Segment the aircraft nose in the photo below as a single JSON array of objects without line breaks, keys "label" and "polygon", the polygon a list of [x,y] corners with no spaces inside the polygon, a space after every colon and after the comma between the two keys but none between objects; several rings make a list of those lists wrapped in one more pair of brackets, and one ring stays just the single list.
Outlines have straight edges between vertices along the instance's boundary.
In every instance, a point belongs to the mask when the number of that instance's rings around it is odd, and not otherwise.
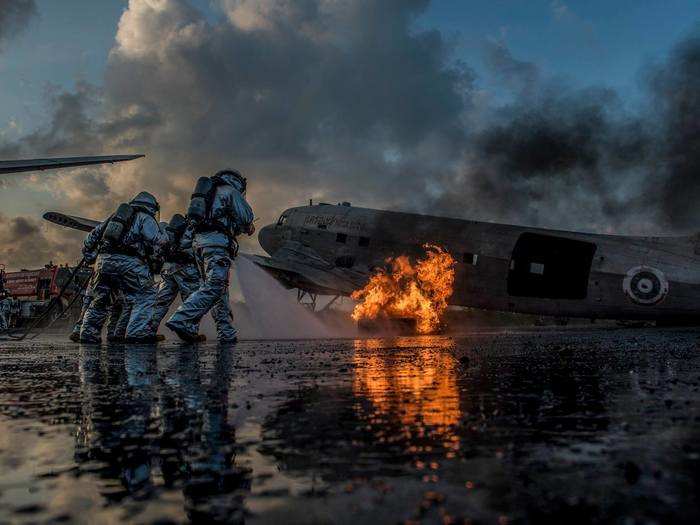
[{"label": "aircraft nose", "polygon": [[259,232],[258,237],[261,247],[271,256],[280,246],[282,239],[281,233],[276,225],[269,225],[262,228]]}]

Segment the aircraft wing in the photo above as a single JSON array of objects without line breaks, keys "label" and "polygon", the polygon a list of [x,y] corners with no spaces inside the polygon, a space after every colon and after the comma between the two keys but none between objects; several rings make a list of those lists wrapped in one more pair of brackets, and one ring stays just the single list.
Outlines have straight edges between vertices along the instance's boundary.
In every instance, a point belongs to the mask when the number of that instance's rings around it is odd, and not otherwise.
[{"label": "aircraft wing", "polygon": [[53,169],[76,167],[99,164],[122,162],[144,157],[141,153],[133,155],[92,156],[86,157],[73,157],[42,159],[10,160],[0,161],[0,174],[4,174]]},{"label": "aircraft wing", "polygon": [[44,219],[48,221],[59,225],[78,230],[88,232],[92,231],[101,222],[92,219],[88,219],[80,217],[68,215],[58,212],[46,212],[43,216]]},{"label": "aircraft wing", "polygon": [[326,295],[349,295],[354,291],[362,287],[366,282],[368,273],[334,267],[330,266],[326,269],[320,268],[304,262],[290,259],[281,259],[277,252],[275,259],[257,255],[241,254],[270,273],[284,285],[290,288],[296,288]]}]

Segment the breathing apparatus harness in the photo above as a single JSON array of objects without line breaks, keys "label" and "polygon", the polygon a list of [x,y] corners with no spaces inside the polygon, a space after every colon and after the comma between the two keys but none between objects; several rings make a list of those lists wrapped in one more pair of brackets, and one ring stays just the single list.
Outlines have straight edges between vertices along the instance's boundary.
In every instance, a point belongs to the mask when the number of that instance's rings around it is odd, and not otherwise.
[{"label": "breathing apparatus harness", "polygon": [[139,258],[148,265],[151,272],[155,274],[160,273],[163,264],[162,260],[155,257],[150,247],[144,245],[144,253],[134,246],[128,246],[124,244],[125,237],[132,228],[138,213],[142,212],[150,216],[155,220],[158,209],[154,210],[148,206],[135,203],[122,203],[110,218],[98,242],[98,253],[105,254],[125,255]]},{"label": "breathing apparatus harness", "polygon": [[185,217],[180,214],[175,214],[171,219],[166,229],[170,240],[165,257],[165,262],[179,264],[191,264],[195,262],[194,256],[190,253],[181,249],[180,244],[188,226]]},{"label": "breathing apparatus harness", "polygon": [[225,218],[229,224],[224,224],[217,218],[212,216],[212,209],[217,190],[221,186],[231,184],[223,177],[228,174],[237,180],[241,186],[240,193],[245,194],[247,186],[247,180],[238,171],[228,169],[217,172],[213,177],[200,177],[191,196],[187,217],[195,233],[220,232],[228,238],[228,249],[232,259],[238,255],[238,244],[235,238],[242,233],[240,225],[237,221],[230,218]]}]

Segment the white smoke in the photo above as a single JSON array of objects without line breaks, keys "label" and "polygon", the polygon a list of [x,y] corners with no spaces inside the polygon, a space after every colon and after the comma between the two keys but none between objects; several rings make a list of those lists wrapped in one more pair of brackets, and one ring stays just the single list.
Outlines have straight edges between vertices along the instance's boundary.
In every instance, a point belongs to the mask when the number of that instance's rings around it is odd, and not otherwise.
[{"label": "white smoke", "polygon": [[[349,321],[349,316],[327,316],[324,320],[296,300],[296,291],[287,290],[269,274],[254,263],[245,255],[241,255],[234,262],[230,278],[229,293],[234,325],[239,332],[239,340],[280,339],[319,339],[357,336],[355,325]],[[204,334],[209,342],[216,342],[216,327],[210,312],[201,320],[199,333]],[[174,302],[159,329],[159,333],[165,335],[168,341],[178,341],[177,337],[165,327],[165,322],[181,304],[179,296]],[[326,301],[320,300],[321,307]]]},{"label": "white smoke", "polygon": [[284,339],[329,338],[334,334],[307,308],[298,302],[293,293],[286,289],[275,279],[245,256],[240,256],[235,263],[236,277],[246,304],[248,313],[247,320],[251,326],[240,326],[241,338],[274,339]]}]

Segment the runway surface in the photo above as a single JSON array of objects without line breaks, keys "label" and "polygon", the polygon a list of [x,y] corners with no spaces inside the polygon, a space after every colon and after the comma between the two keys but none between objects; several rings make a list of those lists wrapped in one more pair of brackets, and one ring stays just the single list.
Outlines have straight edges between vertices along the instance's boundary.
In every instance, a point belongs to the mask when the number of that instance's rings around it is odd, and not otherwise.
[{"label": "runway surface", "polygon": [[352,340],[243,342],[234,347],[161,345],[157,347],[81,346],[60,342],[0,343],[0,522],[182,522],[190,520],[259,523],[484,523],[669,522],[697,523],[700,518],[700,332],[692,330],[571,329],[479,333],[462,337],[425,337]]}]

